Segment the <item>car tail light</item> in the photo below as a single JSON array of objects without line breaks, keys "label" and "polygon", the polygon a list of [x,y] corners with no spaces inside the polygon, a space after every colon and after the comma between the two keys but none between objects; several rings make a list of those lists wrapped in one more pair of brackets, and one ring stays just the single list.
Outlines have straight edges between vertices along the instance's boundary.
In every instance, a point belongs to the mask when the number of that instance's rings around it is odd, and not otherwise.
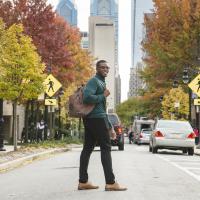
[{"label": "car tail light", "polygon": [[196,136],[194,132],[190,133],[187,137],[187,138],[192,139],[194,139]]},{"label": "car tail light", "polygon": [[159,131],[157,131],[154,133],[155,137],[164,137],[162,133]]},{"label": "car tail light", "polygon": [[122,134],[122,128],[120,127],[118,127],[117,130],[119,134]]},{"label": "car tail light", "polygon": [[140,138],[143,138],[143,136],[141,132],[140,134]]}]

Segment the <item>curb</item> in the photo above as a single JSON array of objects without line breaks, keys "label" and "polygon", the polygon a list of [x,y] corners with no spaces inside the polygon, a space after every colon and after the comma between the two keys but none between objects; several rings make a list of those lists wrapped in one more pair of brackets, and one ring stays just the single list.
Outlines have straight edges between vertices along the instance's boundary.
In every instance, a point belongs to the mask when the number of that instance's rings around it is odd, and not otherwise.
[{"label": "curb", "polygon": [[43,152],[37,153],[24,157],[16,159],[15,160],[0,164],[0,173],[8,171],[21,166],[24,165],[28,164],[34,161],[35,160],[44,159],[50,156],[51,155],[64,152],[68,151],[72,148],[60,148],[58,149],[48,150]]}]

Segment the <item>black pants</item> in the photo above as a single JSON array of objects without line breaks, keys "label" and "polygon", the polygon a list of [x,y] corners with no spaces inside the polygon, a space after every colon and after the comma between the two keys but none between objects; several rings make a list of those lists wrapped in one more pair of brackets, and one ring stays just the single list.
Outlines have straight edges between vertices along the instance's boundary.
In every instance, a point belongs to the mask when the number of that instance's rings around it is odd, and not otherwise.
[{"label": "black pants", "polygon": [[104,172],[105,178],[105,180],[107,184],[111,184],[115,183],[115,177],[113,173],[112,165],[111,150],[111,143],[110,138],[106,124],[104,119],[102,118],[85,118],[83,121],[85,129],[85,137],[83,149],[81,153],[80,159],[79,178],[79,182],[84,183],[88,181],[88,173],[87,173],[90,156],[97,142],[100,146],[101,152],[101,160]]}]

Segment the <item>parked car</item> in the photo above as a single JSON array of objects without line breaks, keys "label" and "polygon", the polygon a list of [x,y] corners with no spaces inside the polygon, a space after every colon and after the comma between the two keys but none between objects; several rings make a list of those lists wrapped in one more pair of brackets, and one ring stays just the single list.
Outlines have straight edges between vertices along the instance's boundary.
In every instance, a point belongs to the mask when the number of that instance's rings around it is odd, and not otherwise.
[{"label": "parked car", "polygon": [[122,126],[119,118],[117,114],[115,113],[109,113],[108,116],[108,118],[114,128],[114,129],[116,133],[116,138],[115,140],[111,139],[111,142],[112,146],[118,146],[119,151],[120,150],[124,150],[124,135]]},{"label": "parked car", "polygon": [[139,119],[135,119],[132,126],[133,136],[133,142],[139,144],[137,145],[142,144],[139,142],[142,142],[141,139],[142,138],[141,131],[146,129],[153,130],[154,124],[155,126],[155,121],[144,117],[143,117]]},{"label": "parked car", "polygon": [[138,136],[137,140],[137,144],[140,144],[138,145],[143,144],[149,144],[150,136],[153,131],[152,128],[147,128],[149,129],[142,129],[140,134]]},{"label": "parked car", "polygon": [[193,155],[194,153],[195,139],[195,135],[191,126],[189,122],[187,121],[167,120],[158,120],[152,133],[150,137],[149,150],[149,151],[153,153],[157,153],[158,149],[163,149],[182,150],[183,152],[184,153],[188,153],[188,155]]}]

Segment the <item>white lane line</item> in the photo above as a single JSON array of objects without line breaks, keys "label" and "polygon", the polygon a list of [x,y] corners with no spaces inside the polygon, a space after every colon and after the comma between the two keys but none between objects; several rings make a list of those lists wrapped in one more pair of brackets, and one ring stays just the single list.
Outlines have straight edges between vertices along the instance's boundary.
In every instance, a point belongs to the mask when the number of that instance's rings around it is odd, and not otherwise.
[{"label": "white lane line", "polygon": [[200,168],[192,167],[187,167],[187,169],[192,170],[200,170]]},{"label": "white lane line", "polygon": [[191,172],[187,169],[183,167],[182,167],[179,165],[175,163],[170,161],[170,160],[163,157],[159,155],[155,155],[157,156],[163,160],[167,162],[181,170],[194,178],[198,181],[200,182],[200,176],[197,175]]}]

